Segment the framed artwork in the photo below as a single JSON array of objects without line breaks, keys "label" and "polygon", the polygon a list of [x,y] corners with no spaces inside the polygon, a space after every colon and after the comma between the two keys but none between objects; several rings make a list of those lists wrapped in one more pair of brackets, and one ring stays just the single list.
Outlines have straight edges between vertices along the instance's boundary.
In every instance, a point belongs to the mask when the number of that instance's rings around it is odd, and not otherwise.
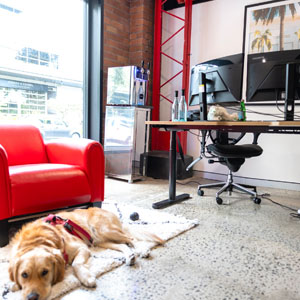
[{"label": "framed artwork", "polygon": [[[251,68],[250,63],[255,63],[255,60],[264,62],[271,56],[273,60],[277,56],[289,58],[290,53],[293,53],[293,50],[299,50],[300,54],[300,0],[280,0],[275,1],[271,1],[250,5],[245,7],[244,27],[244,39],[243,44],[244,58],[243,91],[243,98],[249,101],[247,81],[248,70]],[[286,51],[285,53],[278,51]]]}]

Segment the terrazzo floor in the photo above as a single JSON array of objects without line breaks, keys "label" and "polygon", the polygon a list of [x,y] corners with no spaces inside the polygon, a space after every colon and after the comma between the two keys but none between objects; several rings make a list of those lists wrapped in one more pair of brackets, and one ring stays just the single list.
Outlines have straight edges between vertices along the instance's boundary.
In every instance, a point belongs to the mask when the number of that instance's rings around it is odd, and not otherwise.
[{"label": "terrazzo floor", "polygon": [[[192,199],[164,209],[164,211],[191,219],[198,218],[200,225],[167,242],[165,246],[152,250],[150,259],[138,259],[137,263],[133,268],[124,265],[109,272],[97,279],[97,288],[76,290],[61,298],[65,300],[76,299],[100,300],[104,299],[123,300],[153,300],[232,299],[269,299],[275,300],[300,299],[300,220],[290,217],[290,211],[263,198],[260,205],[255,204],[251,201],[249,196],[241,193],[234,193],[230,196],[223,194],[224,205],[217,206],[214,195],[217,189],[207,189],[203,197],[197,196],[197,184],[192,183],[184,185],[177,184],[177,193],[191,193]],[[132,184],[114,179],[106,178],[105,195],[105,201],[133,204],[137,206],[151,209],[151,203],[168,198],[168,180],[155,180],[150,178]],[[300,192],[259,187],[258,193],[270,193],[269,198],[297,209],[300,208]]]}]

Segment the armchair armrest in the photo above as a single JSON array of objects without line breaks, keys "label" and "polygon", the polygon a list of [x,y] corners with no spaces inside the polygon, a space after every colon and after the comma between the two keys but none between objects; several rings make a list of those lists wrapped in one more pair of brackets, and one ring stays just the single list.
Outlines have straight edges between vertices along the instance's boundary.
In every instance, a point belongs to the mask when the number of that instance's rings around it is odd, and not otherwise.
[{"label": "armchair armrest", "polygon": [[91,202],[104,201],[104,189],[105,167],[105,163],[103,147],[99,142],[87,139],[59,139],[54,141],[45,142],[46,152],[50,163],[54,163],[76,165],[80,167],[87,175],[90,185],[92,197],[91,198]]},{"label": "armchair armrest", "polygon": [[0,192],[0,220],[5,219],[11,217],[10,210],[11,212],[10,205],[11,207],[10,187],[10,183],[8,167],[8,163],[7,154],[5,150],[1,144],[0,146],[0,187],[1,185]]}]

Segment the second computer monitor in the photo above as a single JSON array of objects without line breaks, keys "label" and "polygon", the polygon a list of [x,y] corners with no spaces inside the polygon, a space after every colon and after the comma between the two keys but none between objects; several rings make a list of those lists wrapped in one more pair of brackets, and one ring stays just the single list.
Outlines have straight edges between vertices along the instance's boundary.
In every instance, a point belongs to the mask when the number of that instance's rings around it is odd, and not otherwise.
[{"label": "second computer monitor", "polygon": [[[272,101],[285,100],[286,80],[286,65],[289,63],[295,63],[297,66],[296,72],[298,79],[300,74],[299,68],[300,62],[300,50],[290,50],[286,51],[278,51],[248,55],[247,68],[247,89],[246,98],[248,102]],[[300,99],[300,82],[295,78],[295,99]]]},{"label": "second computer monitor", "polygon": [[[191,70],[190,83],[189,106],[193,106],[200,105],[200,116],[201,114],[201,108],[205,114],[206,104],[219,104],[223,105],[232,103],[236,104],[241,100],[242,94],[242,84],[243,62],[243,54],[237,54],[228,56],[212,60],[195,65]],[[205,119],[202,115],[201,119]]]}]

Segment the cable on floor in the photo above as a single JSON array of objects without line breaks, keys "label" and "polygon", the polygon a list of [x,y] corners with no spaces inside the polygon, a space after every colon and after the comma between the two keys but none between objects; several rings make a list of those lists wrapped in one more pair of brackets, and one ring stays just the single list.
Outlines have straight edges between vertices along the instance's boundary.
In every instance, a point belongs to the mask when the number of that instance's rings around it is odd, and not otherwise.
[{"label": "cable on floor", "polygon": [[[271,195],[269,193],[259,194],[258,196],[271,202],[272,203],[281,207],[292,211],[290,214],[292,217],[300,219],[300,208],[299,210],[282,204],[275,201],[268,197]],[[176,181],[177,184],[183,185],[187,185],[193,183],[197,183],[195,184],[201,185],[201,183],[197,181],[192,180],[184,183],[183,183]],[[246,193],[239,191],[235,191],[242,194],[244,194]]]},{"label": "cable on floor", "polygon": [[265,199],[279,206],[287,209],[292,211],[296,211],[297,212],[298,210],[282,204],[275,201],[268,197],[269,196],[271,195],[269,194],[265,193],[267,194],[258,195],[261,197],[264,199]]},{"label": "cable on floor", "polygon": [[187,185],[191,183],[195,183],[199,185],[202,183],[195,181],[192,180],[184,183],[176,181],[176,184],[185,185]]}]

